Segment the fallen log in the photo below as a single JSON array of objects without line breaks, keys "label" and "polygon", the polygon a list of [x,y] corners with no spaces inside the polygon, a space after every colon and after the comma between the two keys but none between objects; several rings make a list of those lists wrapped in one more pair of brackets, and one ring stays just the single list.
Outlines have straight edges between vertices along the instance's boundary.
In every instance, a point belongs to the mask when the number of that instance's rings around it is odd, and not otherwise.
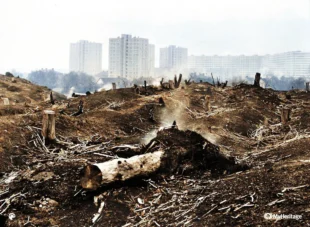
[{"label": "fallen log", "polygon": [[81,97],[82,95],[82,97],[87,95],[83,93],[72,93],[72,97]]},{"label": "fallen log", "polygon": [[134,156],[127,159],[121,158],[102,163],[92,165],[88,165],[85,170],[85,174],[81,181],[82,188],[88,189],[95,190],[103,184],[107,184],[118,181],[124,181],[137,176],[146,176],[154,172],[160,168],[161,164],[161,160],[164,153],[163,151],[157,151],[157,152],[140,155]]},{"label": "fallen log", "polygon": [[[233,157],[227,157],[219,151],[219,147],[211,143],[195,132],[189,130],[185,131],[178,130],[175,123],[174,127],[169,128],[159,131],[156,138],[152,139],[145,147],[140,150],[140,154],[127,159],[121,158],[98,164],[93,164],[86,166],[81,183],[82,187],[86,189],[95,190],[103,185],[115,182],[122,181],[137,177],[144,177],[156,172],[167,173],[175,173],[194,170],[195,169],[208,169],[214,174],[222,174],[225,172],[230,173],[248,169],[247,165],[238,164]],[[143,154],[145,151],[150,153]]]}]

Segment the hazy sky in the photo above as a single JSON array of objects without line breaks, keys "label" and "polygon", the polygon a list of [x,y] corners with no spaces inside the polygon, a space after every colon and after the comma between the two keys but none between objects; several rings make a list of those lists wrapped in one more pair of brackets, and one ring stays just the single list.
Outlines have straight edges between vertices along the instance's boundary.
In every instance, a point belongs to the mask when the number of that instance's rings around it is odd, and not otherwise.
[{"label": "hazy sky", "polygon": [[263,54],[297,50],[310,51],[310,7],[309,0],[193,0],[187,1],[173,0],[84,0],[0,0],[0,73],[14,68],[21,71],[29,71],[42,68],[53,68],[64,71],[68,71],[69,63],[69,43],[83,39],[91,41],[103,43],[103,69],[108,69],[108,39],[123,34],[130,34],[148,39],[156,48],[156,65],[158,65],[159,48],[172,44],[188,48],[190,55],[237,54]]}]

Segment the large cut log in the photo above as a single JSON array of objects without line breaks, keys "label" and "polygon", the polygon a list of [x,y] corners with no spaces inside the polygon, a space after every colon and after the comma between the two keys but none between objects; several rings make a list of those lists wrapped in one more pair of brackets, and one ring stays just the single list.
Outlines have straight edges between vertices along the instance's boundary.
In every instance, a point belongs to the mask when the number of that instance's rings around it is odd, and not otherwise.
[{"label": "large cut log", "polygon": [[236,163],[234,157],[228,157],[221,153],[219,147],[211,143],[197,133],[189,130],[185,131],[178,130],[176,123],[175,121],[173,126],[159,131],[156,137],[140,150],[140,153],[148,153],[131,157],[127,159],[121,158],[109,161],[104,163],[94,164],[86,166],[84,176],[81,181],[82,187],[86,189],[95,190],[102,185],[120,181],[124,181],[132,178],[143,177],[156,172],[165,173],[175,173],[193,170],[194,169],[208,169],[215,174],[221,174],[225,172],[230,173],[247,169],[248,166]]},{"label": "large cut log", "polygon": [[43,113],[43,120],[42,125],[43,123],[42,131],[42,135],[44,138],[47,143],[47,141],[51,142],[56,140],[55,125],[55,112],[51,110],[44,110]]},{"label": "large cut log", "polygon": [[164,152],[162,151],[157,151],[157,152],[140,155],[134,156],[127,159],[121,158],[109,161],[102,163],[92,165],[88,165],[85,170],[85,174],[81,181],[82,187],[86,189],[96,190],[101,185],[107,184],[118,181],[123,181],[139,176],[146,176],[156,171],[160,168],[161,164],[161,160],[163,156]]}]

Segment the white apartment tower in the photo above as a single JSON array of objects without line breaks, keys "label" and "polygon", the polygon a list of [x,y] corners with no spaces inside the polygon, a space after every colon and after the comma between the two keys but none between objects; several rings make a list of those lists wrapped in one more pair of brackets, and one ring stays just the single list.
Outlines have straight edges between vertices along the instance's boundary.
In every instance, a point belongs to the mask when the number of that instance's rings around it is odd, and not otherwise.
[{"label": "white apartment tower", "polygon": [[131,79],[142,77],[147,77],[152,76],[154,70],[154,66],[155,56],[154,51],[155,47],[149,43],[148,39],[136,37],[132,37],[131,35],[123,34],[122,33],[121,37],[115,38],[110,38],[109,43],[109,77],[121,77]]},{"label": "white apartment tower", "polygon": [[70,44],[70,63],[69,67],[70,71],[79,72],[83,72],[90,75],[95,75],[101,72],[102,70],[102,44],[100,43],[89,42],[85,40],[78,41],[80,42]]},{"label": "white apartment tower", "polygon": [[188,61],[188,67],[190,72],[203,73],[210,74],[211,73],[228,78],[238,76],[244,77],[249,76],[253,76],[256,72],[260,72],[266,75],[284,76],[293,77],[308,77],[310,74],[310,52],[293,51],[289,52],[281,53],[270,55],[265,55],[261,56],[257,55],[249,56],[242,55],[236,56],[216,56],[218,55],[210,56],[189,56]]},{"label": "white apartment tower", "polygon": [[178,47],[171,45],[165,48],[160,48],[160,68],[165,69],[180,71],[180,70],[187,69],[188,53],[188,52],[187,48]]}]

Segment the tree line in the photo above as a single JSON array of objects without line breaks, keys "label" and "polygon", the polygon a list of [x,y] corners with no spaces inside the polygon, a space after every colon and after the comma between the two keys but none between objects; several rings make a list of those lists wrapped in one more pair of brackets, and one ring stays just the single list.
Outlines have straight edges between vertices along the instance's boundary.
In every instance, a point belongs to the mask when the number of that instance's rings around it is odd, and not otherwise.
[{"label": "tree line", "polygon": [[65,74],[58,72],[53,69],[41,69],[43,70],[32,71],[28,76],[28,80],[39,85],[48,87],[51,89],[60,89],[61,93],[66,94],[74,87],[74,92],[83,93],[90,91],[94,91],[100,87],[96,82],[94,77],[91,76],[84,73],[71,72],[67,74]]}]

